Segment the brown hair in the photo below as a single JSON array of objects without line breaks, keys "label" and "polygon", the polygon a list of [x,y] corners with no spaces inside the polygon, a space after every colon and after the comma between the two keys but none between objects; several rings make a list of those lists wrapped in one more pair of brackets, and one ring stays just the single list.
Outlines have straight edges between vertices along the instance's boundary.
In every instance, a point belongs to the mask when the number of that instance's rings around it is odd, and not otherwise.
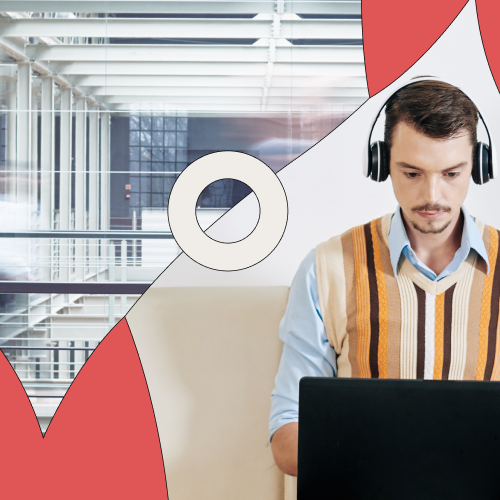
[{"label": "brown hair", "polygon": [[477,137],[478,110],[472,101],[458,88],[447,83],[439,81],[428,80],[414,83],[402,88],[390,97],[386,104],[386,115],[384,139],[390,151],[394,129],[401,122],[411,126],[418,132],[429,137],[439,139],[448,139],[466,134],[470,135],[472,145],[476,145]]}]

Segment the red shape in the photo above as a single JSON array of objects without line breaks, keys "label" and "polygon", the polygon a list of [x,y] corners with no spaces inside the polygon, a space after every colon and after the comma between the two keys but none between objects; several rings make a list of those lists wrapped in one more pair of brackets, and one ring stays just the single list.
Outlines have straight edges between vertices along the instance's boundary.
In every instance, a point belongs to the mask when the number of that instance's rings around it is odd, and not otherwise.
[{"label": "red shape", "polygon": [[499,84],[500,82],[500,37],[498,33],[498,22],[500,15],[500,3],[496,0],[476,0],[476,6],[480,30],[484,48],[490,69],[495,80],[498,89],[500,90]]},{"label": "red shape", "polygon": [[422,0],[415,2],[396,0],[362,0],[362,19],[364,54],[369,94],[372,96],[390,84],[413,65],[434,43],[448,27],[466,4],[468,0]]},{"label": "red shape", "polygon": [[3,432],[0,459],[1,497],[23,500],[42,499],[142,499],[167,500],[167,490],[161,449],[151,400],[138,354],[126,320],[122,319],[104,339],[85,364],[67,392],[43,437],[29,400],[15,372],[5,357],[0,355],[0,374],[2,398],[0,417],[0,428]]}]

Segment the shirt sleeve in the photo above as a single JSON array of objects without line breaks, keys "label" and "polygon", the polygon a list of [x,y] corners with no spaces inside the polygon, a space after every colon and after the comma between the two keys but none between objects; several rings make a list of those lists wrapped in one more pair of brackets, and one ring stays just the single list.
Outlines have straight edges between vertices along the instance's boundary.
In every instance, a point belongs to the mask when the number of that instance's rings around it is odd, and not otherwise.
[{"label": "shirt sleeve", "polygon": [[299,380],[305,376],[328,377],[337,376],[336,354],[328,341],[320,310],[317,286],[315,263],[315,250],[313,249],[305,258],[300,265],[291,285],[287,307],[279,326],[279,337],[284,343],[282,356],[271,397],[271,410],[269,422],[270,440],[278,428],[285,424],[298,421]]}]

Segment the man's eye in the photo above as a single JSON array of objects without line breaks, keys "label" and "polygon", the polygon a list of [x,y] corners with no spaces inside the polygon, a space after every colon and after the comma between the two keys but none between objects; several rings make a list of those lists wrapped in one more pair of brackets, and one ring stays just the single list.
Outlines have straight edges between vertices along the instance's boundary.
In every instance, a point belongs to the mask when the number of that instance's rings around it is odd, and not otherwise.
[{"label": "man's eye", "polygon": [[458,176],[459,174],[459,172],[448,172],[447,174],[450,178],[454,178]]},{"label": "man's eye", "polygon": [[414,179],[418,174],[419,173],[413,172],[405,172],[405,176],[406,174],[407,178]]}]

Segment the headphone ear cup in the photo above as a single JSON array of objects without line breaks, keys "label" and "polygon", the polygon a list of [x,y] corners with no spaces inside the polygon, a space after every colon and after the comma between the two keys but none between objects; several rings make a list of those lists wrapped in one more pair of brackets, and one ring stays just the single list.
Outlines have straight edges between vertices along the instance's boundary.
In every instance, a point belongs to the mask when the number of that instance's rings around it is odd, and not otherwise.
[{"label": "headphone ear cup", "polygon": [[366,162],[363,167],[363,175],[366,177],[371,177],[372,167],[372,145],[369,144],[367,154],[365,158],[366,158]]},{"label": "headphone ear cup", "polygon": [[369,164],[371,168],[369,174],[371,179],[377,182],[379,175],[379,165],[380,161],[379,148],[378,141],[370,145],[370,160]]},{"label": "headphone ear cup", "polygon": [[380,171],[380,177],[379,182],[385,181],[388,177],[390,172],[389,163],[390,163],[389,152],[386,144],[383,140],[379,142],[381,162]]},{"label": "headphone ear cup", "polygon": [[473,164],[472,176],[473,180],[476,184],[481,185],[487,183],[490,179],[490,172],[491,168],[490,161],[490,155],[488,146],[482,142],[478,142],[475,149]]},{"label": "headphone ear cup", "polygon": [[491,170],[491,157],[490,153],[489,148],[486,144],[482,143],[481,144],[483,149],[482,158],[483,183],[483,184],[489,182],[490,178],[491,178],[490,174]]},{"label": "headphone ear cup", "polygon": [[389,171],[388,164],[388,158],[387,149],[386,145],[384,141],[377,141],[371,145],[371,149],[370,153],[371,159],[371,179],[377,182],[382,182],[386,180],[388,176]]}]

